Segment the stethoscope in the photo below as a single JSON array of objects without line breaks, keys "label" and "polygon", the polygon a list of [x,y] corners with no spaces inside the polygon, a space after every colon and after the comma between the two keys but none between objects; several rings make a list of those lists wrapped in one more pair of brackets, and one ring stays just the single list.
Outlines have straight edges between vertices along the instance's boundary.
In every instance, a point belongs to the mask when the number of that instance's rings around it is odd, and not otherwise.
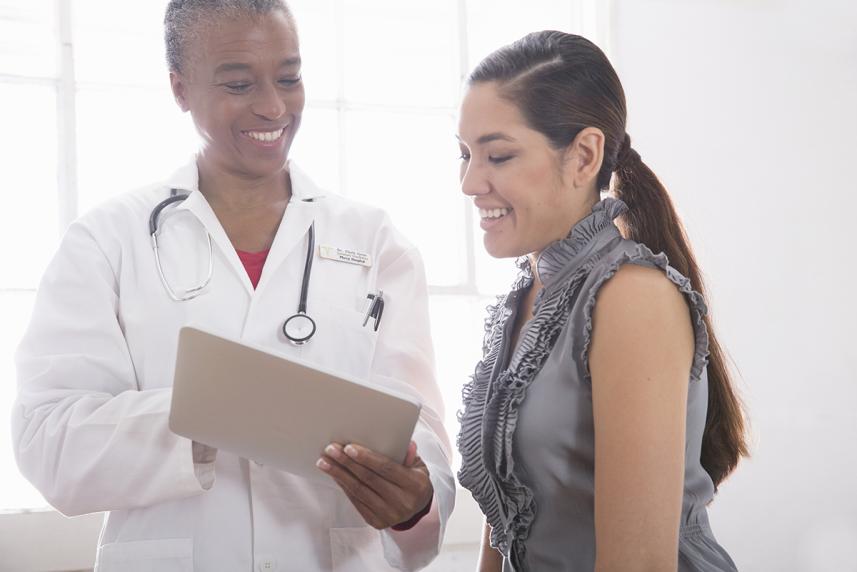
[{"label": "stethoscope", "polygon": [[[211,281],[213,273],[213,251],[211,235],[206,231],[208,243],[208,270],[206,278],[198,285],[178,293],[171,288],[163,270],[159,255],[158,234],[158,220],[161,213],[166,207],[184,200],[188,197],[190,193],[179,193],[177,189],[171,189],[170,196],[156,205],[151,212],[149,219],[149,231],[159,277],[166,291],[172,300],[179,302],[187,301],[199,296]],[[314,221],[310,226],[308,232],[308,243],[301,288],[299,303],[297,312],[286,319],[282,327],[283,333],[288,340],[295,345],[303,345],[312,338],[316,330],[316,323],[307,313],[307,302],[309,282],[311,274],[315,244]],[[305,202],[312,202],[313,199],[304,199]]]}]

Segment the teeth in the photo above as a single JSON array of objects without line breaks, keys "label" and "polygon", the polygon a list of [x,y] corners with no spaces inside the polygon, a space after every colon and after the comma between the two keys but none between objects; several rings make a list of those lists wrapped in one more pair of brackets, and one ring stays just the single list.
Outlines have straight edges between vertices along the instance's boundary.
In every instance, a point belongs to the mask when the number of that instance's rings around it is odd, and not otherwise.
[{"label": "teeth", "polygon": [[272,142],[278,139],[283,133],[285,128],[283,128],[276,131],[263,132],[259,131],[247,131],[246,134],[250,137],[256,140],[263,142]]},{"label": "teeth", "polygon": [[505,216],[512,210],[508,208],[504,208],[484,209],[480,208],[479,213],[481,218],[499,218]]}]

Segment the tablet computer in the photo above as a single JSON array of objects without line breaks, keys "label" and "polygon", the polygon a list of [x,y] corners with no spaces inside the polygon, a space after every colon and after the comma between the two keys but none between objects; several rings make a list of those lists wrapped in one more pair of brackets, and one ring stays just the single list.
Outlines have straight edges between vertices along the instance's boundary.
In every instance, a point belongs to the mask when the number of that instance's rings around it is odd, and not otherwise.
[{"label": "tablet computer", "polygon": [[334,442],[359,444],[403,463],[422,405],[411,397],[355,379],[191,327],[180,329],[169,425],[174,433],[216,448],[311,479],[332,482],[315,464],[328,444]]}]

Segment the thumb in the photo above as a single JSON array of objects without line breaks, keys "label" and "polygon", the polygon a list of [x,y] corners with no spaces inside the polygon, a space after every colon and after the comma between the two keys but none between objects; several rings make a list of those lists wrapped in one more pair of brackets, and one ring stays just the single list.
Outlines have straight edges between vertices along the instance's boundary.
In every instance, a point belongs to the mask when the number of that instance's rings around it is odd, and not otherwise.
[{"label": "thumb", "polygon": [[407,467],[412,466],[415,461],[417,457],[417,444],[412,440],[409,444],[405,460],[403,464]]}]

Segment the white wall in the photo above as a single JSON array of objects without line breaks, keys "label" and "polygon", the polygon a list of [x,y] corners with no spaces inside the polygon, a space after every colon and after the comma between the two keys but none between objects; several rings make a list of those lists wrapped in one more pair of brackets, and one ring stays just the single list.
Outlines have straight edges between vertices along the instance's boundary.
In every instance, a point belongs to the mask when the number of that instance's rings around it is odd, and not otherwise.
[{"label": "white wall", "polygon": [[617,0],[613,12],[613,55],[629,101],[629,129],[634,146],[666,183],[682,213],[707,277],[713,314],[722,340],[737,365],[752,424],[754,454],[723,487],[711,509],[715,533],[743,570],[812,571],[857,570],[857,364],[854,285],[857,248],[849,226],[857,204],[857,3],[831,0]]}]

